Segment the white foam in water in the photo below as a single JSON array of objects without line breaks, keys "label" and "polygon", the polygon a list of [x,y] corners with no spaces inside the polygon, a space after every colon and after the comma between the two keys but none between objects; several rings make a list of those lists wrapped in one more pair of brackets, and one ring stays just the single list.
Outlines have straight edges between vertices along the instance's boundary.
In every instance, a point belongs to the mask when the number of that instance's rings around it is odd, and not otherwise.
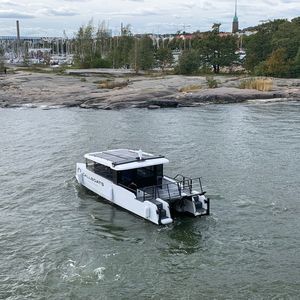
[{"label": "white foam in water", "polygon": [[105,267],[98,267],[100,268],[96,268],[94,271],[94,274],[97,275],[98,279],[99,280],[100,280],[104,279],[104,275],[103,272],[105,271]]}]

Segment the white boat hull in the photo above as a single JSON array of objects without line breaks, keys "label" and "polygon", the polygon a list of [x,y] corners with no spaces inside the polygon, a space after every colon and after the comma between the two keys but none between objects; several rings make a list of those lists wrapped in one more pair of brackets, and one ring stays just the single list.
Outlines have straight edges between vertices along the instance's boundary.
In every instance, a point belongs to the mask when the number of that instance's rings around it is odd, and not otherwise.
[{"label": "white boat hull", "polygon": [[[102,197],[113,204],[129,211],[151,222],[159,225],[161,224],[166,225],[172,223],[173,219],[171,215],[171,208],[169,203],[159,198],[154,199],[150,201],[138,199],[134,192],[115,184],[111,181],[88,170],[84,163],[76,163],[76,178],[79,184],[83,185],[88,189]],[[195,196],[191,196],[184,198],[179,202],[172,206],[172,208],[179,212],[186,212],[196,216],[204,215],[208,214],[208,209],[209,211],[207,200],[204,195],[200,195],[195,190]],[[162,218],[161,209],[164,213]],[[201,209],[199,209],[199,203],[200,203]]]},{"label": "white boat hull", "polygon": [[[156,224],[159,224],[159,216],[157,213],[157,206],[153,202],[147,201],[143,201],[137,200],[135,194],[122,187],[112,183],[112,182],[86,169],[85,164],[77,163],[76,172],[76,178],[79,183],[100,196],[104,198],[110,202],[123,208],[139,216]],[[169,217],[164,220],[164,224],[168,224],[173,222],[170,216],[169,204],[161,200],[161,202],[166,210]]]}]

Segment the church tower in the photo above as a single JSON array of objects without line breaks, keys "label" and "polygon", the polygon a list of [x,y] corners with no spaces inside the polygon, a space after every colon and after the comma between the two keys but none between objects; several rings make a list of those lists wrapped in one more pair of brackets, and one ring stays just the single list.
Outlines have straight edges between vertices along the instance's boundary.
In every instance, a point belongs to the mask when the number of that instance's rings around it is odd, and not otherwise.
[{"label": "church tower", "polygon": [[237,33],[239,30],[239,22],[237,14],[237,0],[235,2],[235,14],[233,19],[232,28],[232,33]]}]

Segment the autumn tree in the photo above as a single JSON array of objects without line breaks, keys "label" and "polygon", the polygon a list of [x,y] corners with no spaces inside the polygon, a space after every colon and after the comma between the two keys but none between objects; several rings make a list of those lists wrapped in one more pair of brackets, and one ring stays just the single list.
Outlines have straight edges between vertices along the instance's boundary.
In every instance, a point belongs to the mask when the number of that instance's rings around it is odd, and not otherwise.
[{"label": "autumn tree", "polygon": [[289,70],[289,67],[287,59],[287,52],[285,48],[281,48],[274,50],[270,56],[256,68],[256,74],[258,75],[279,76],[283,77],[287,75]]},{"label": "autumn tree", "polygon": [[264,23],[253,28],[256,32],[256,33],[244,38],[245,49],[247,54],[246,56],[245,65],[248,70],[253,71],[256,66],[260,63],[264,61],[270,56],[272,52],[274,47],[272,44],[273,35],[286,20],[277,19],[277,20],[272,21]]}]

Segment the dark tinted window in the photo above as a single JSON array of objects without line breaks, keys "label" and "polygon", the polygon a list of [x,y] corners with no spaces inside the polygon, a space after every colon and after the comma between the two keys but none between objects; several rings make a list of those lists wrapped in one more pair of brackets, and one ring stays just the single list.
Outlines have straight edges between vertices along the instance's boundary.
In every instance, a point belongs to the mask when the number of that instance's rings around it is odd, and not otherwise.
[{"label": "dark tinted window", "polygon": [[162,183],[163,169],[163,165],[159,165],[155,166],[152,166],[141,168],[129,170],[119,171],[118,174],[118,184],[126,186],[129,186],[132,182],[140,188],[148,186],[152,186],[157,185]]},{"label": "dark tinted window", "polygon": [[112,181],[113,179],[113,175],[114,171],[110,168],[106,166],[100,164],[90,160],[86,160],[86,165],[87,169],[97,174],[98,175],[103,177]]},{"label": "dark tinted window", "polygon": [[95,162],[94,168],[94,172],[98,175],[99,175],[108,179],[111,180],[113,179],[113,173],[112,169],[106,166],[96,163]]},{"label": "dark tinted window", "polygon": [[158,165],[156,166],[155,167],[156,171],[156,175],[159,176],[161,176],[162,178],[163,174],[163,165]]},{"label": "dark tinted window", "polygon": [[136,169],[131,169],[133,170],[129,170],[119,171],[118,174],[118,184],[125,185],[123,186],[127,186],[131,183],[136,181]]}]

